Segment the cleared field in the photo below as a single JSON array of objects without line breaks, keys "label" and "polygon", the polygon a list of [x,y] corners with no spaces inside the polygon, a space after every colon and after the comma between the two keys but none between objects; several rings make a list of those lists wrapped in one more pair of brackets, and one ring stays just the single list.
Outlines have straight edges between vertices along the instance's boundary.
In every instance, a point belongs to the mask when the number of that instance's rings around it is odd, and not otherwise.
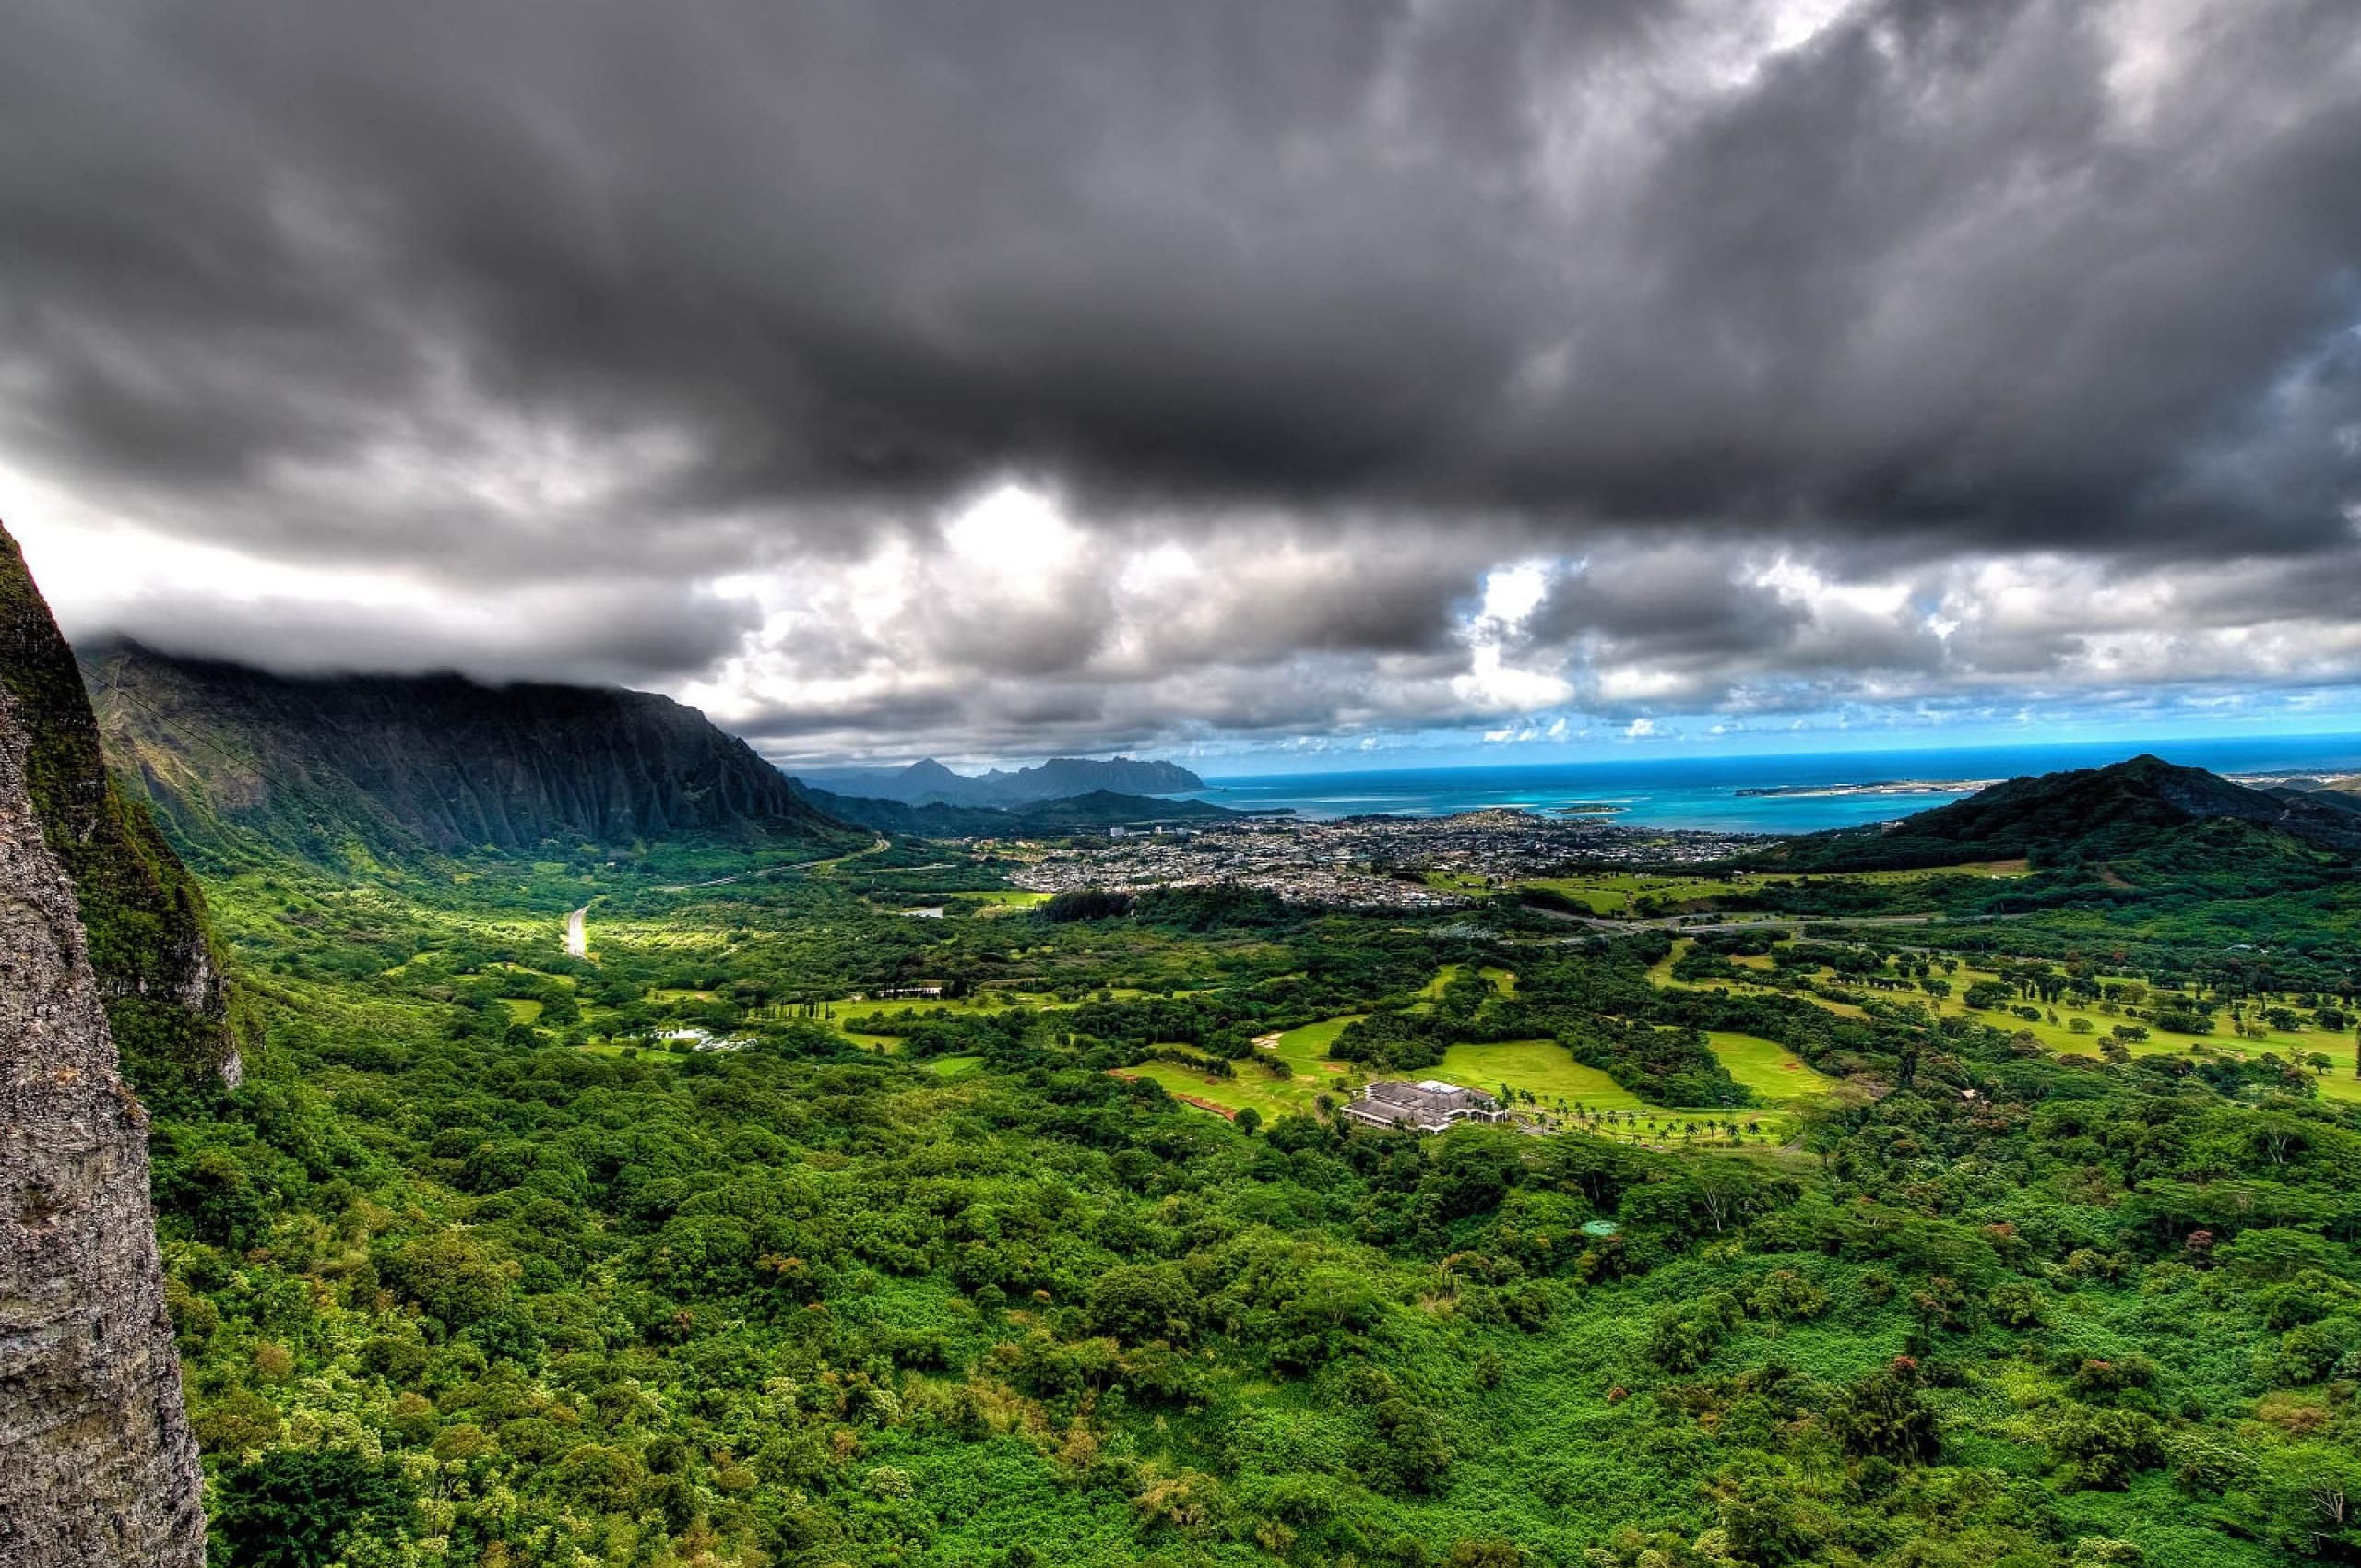
[{"label": "cleared field", "polygon": [[824,1003],[822,1007],[833,1009],[839,1022],[850,1016],[867,1017],[874,1016],[919,1017],[943,1012],[978,1014],[1014,1006],[1040,1008],[1057,1005],[1056,998],[1049,993],[995,990],[958,998],[898,998],[877,1000],[846,997]]},{"label": "cleared field", "polygon": [[1346,1027],[1364,1016],[1357,1014],[1338,1016],[1283,1032],[1277,1037],[1271,1052],[1288,1063],[1298,1072],[1329,1069],[1328,1075],[1335,1075],[1350,1064],[1328,1061],[1328,1053]]},{"label": "cleared field", "polygon": [[[2095,1058],[2122,1016],[2065,1003],[2041,1006],[2039,1018],[2027,1019],[2004,1008],[1969,1009],[1962,1000],[1967,988],[1977,981],[2000,979],[1995,970],[1964,966],[1950,976],[1952,994],[1940,999],[1916,990],[1870,992],[1901,1003],[1914,1003],[1943,1017],[1970,1017],[2010,1033],[2026,1032],[2046,1048],[2060,1053]],[[2333,1063],[2325,1075],[2315,1073],[2314,1080],[2322,1097],[2361,1103],[2361,1080],[2352,1076],[2354,1040],[2343,1033],[2268,1031],[2260,1038],[2242,1038],[2230,1032],[2225,1016],[2213,1035],[2190,1036],[2153,1029],[2149,1039],[2128,1044],[2134,1056],[2214,1054],[2253,1059],[2270,1052],[2290,1062],[2324,1054]],[[1738,981],[1681,982],[1671,978],[1672,965],[1692,943],[1684,938],[1648,972],[1650,982],[1666,989],[1726,989],[1738,994],[1791,994],[1777,988]],[[1797,1098],[1750,1066],[1744,1071],[1721,1041],[1751,1037],[1716,1034],[1711,1038],[1735,1078],[1768,1098]],[[1813,996],[1808,999],[1825,1010],[1849,1017],[1865,1016],[1864,1010],[1853,1004]],[[1741,967],[1769,968],[1768,958],[1736,960]],[[1824,981],[1835,978],[1824,968],[1815,978]],[[2075,1020],[2088,1024],[2088,1032],[2076,1032]],[[1760,1045],[1773,1051],[1781,1049],[1764,1040]]]},{"label": "cleared field", "polygon": [[1503,1085],[1555,1102],[1560,1100],[1599,1111],[1648,1109],[1645,1102],[1619,1086],[1603,1071],[1576,1063],[1564,1047],[1550,1039],[1453,1044],[1441,1064],[1424,1075],[1496,1093]]},{"label": "cleared field", "polygon": [[[1446,964],[1417,993],[1418,1000],[1413,1010],[1425,1011],[1442,997],[1444,991],[1453,983],[1465,976],[1467,967],[1463,964]],[[1478,976],[1501,996],[1514,996],[1516,989],[1516,977],[1513,971],[1493,966],[1484,966],[1477,970]]]},{"label": "cleared field", "polygon": [[982,1070],[983,1061],[981,1057],[967,1055],[953,1055],[934,1059],[927,1064],[935,1075],[945,1080],[954,1080],[971,1075]]},{"label": "cleared field", "polygon": [[967,892],[945,896],[952,900],[982,905],[976,912],[978,918],[1000,918],[1026,912],[1047,901],[1053,896],[1045,892],[1016,889],[1002,889],[986,892]]},{"label": "cleared field", "polygon": [[532,1025],[539,1019],[544,1009],[544,1003],[535,999],[502,998],[503,1004],[509,1010],[512,1023]]},{"label": "cleared field", "polygon": [[1774,1103],[1821,1098],[1833,1089],[1835,1082],[1809,1066],[1785,1047],[1760,1037],[1726,1031],[1710,1031],[1707,1038],[1713,1051],[1737,1082]]},{"label": "cleared field", "polygon": [[[1528,1039],[1499,1042],[1464,1042],[1451,1047],[1441,1063],[1417,1074],[1496,1093],[1504,1087],[1517,1093],[1523,1111],[1541,1114],[1554,1124],[1621,1140],[1671,1146],[1689,1138],[1724,1135],[1730,1122],[1750,1129],[1750,1143],[1777,1143],[1792,1135],[1792,1118],[1778,1109],[1679,1110],[1653,1106],[1616,1084],[1605,1072],[1579,1063],[1554,1039]],[[1280,1115],[1312,1113],[1314,1097],[1323,1091],[1341,1099],[1358,1090],[1364,1076],[1356,1067],[1304,1054],[1326,1048],[1349,1019],[1338,1018],[1288,1032],[1278,1046],[1297,1075],[1284,1080],[1272,1078],[1249,1062],[1239,1063],[1236,1077],[1222,1078],[1164,1060],[1124,1070],[1128,1075],[1152,1079],[1181,1099],[1227,1115],[1251,1106],[1267,1121]],[[1784,1075],[1784,1099],[1798,1099],[1792,1075]],[[1751,1054],[1778,1049],[1762,1040]],[[1813,1073],[1813,1087],[1827,1082]],[[1526,1093],[1536,1102],[1523,1104]]]},{"label": "cleared field", "polygon": [[1283,1115],[1313,1113],[1315,1094],[1324,1090],[1341,1099],[1349,1092],[1340,1076],[1333,1074],[1301,1075],[1287,1080],[1274,1079],[1249,1061],[1238,1064],[1237,1076],[1225,1079],[1191,1070],[1175,1063],[1157,1061],[1122,1070],[1122,1075],[1156,1080],[1177,1098],[1228,1115],[1252,1106],[1266,1122]]},{"label": "cleared field", "polygon": [[1777,1109],[1689,1110],[1655,1107],[1617,1084],[1606,1072],[1578,1063],[1553,1039],[1454,1044],[1431,1075],[1496,1094],[1503,1087],[1535,1096],[1539,1104],[1520,1109],[1540,1112],[1553,1123],[1596,1135],[1667,1148],[1699,1136],[1724,1137],[1731,1123],[1748,1130],[1751,1142],[1774,1144],[1792,1136],[1792,1119]]},{"label": "cleared field", "polygon": [[[1765,885],[1802,879],[1784,873],[1740,878],[1687,877],[1629,873],[1603,873],[1567,877],[1524,879],[1513,885],[1520,889],[1548,889],[1605,917],[1628,917],[1646,912],[1637,906],[1645,898],[1660,912],[1675,912],[1759,890]],[[2028,863],[2022,859],[1903,871],[1827,873],[1809,878],[1815,882],[1912,883],[1940,877],[2014,878],[2032,874]],[[1429,881],[1464,890],[1473,885],[1465,878],[1430,877]]]}]

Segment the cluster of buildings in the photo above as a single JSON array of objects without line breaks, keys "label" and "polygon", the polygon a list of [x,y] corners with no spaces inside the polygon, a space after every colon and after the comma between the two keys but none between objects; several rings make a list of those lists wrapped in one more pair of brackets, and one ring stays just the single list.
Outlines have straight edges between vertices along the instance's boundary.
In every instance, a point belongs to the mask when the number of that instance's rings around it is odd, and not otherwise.
[{"label": "cluster of buildings", "polygon": [[1510,1111],[1492,1095],[1443,1081],[1431,1079],[1414,1082],[1373,1081],[1358,1097],[1338,1108],[1337,1114],[1371,1126],[1406,1128],[1421,1133],[1439,1133],[1460,1122],[1507,1122]]},{"label": "cluster of buildings", "polygon": [[658,1031],[649,1038],[652,1043],[660,1048],[685,1047],[693,1051],[713,1053],[730,1053],[743,1051],[755,1042],[747,1037],[718,1036],[706,1029],[691,1025]]},{"label": "cluster of buildings", "polygon": [[[1514,810],[1489,810],[1440,818],[1380,816],[1325,821],[1246,818],[1169,835],[1129,834],[1098,846],[1056,849],[1010,878],[1017,886],[1050,893],[1087,888],[1124,891],[1225,883],[1259,888],[1300,904],[1408,910],[1447,909],[1465,904],[1488,885],[1548,873],[1573,863],[1611,860],[1619,864],[1667,869],[1710,863],[1754,845],[1746,835],[1628,828],[1596,817],[1552,817]],[[1454,885],[1430,886],[1421,873],[1441,873]]]}]

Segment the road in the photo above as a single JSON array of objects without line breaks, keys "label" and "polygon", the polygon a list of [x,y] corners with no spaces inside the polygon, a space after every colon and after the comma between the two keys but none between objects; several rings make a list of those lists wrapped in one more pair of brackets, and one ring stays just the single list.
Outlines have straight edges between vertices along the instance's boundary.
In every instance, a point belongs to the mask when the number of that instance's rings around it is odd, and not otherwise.
[{"label": "road", "polygon": [[569,956],[578,958],[587,958],[587,916],[589,906],[586,905],[569,913],[566,923],[565,944]]}]

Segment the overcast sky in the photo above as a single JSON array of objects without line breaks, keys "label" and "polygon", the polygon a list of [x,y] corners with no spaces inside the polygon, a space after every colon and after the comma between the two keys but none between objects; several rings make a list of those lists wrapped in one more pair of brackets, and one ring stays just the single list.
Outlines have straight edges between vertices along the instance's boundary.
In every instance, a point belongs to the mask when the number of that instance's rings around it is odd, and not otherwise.
[{"label": "overcast sky", "polygon": [[75,636],[105,630],[285,668],[427,668],[633,683],[683,695],[777,757],[1025,757],[1086,750],[1556,758],[1628,745],[2271,726],[2361,728],[2361,12],[2347,0],[685,0],[0,1],[0,507]]}]

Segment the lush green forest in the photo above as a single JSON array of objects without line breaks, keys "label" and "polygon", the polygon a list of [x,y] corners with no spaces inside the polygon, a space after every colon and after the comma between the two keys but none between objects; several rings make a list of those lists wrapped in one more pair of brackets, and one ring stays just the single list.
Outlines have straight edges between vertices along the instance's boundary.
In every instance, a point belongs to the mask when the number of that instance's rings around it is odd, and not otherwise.
[{"label": "lush green forest", "polygon": [[[1220,887],[1038,904],[1004,897],[1006,862],[945,845],[886,841],[831,857],[600,847],[334,875],[264,851],[195,853],[224,946],[267,1041],[234,1095],[149,1083],[160,1218],[221,1564],[1606,1564],[2226,1565],[2361,1558],[2361,1110],[2353,1102],[2355,887],[2326,863],[2286,888],[2192,879],[2078,898],[2087,865],[2009,880],[1756,883],[1723,901],[1765,921],[1737,934],[1580,932],[1510,894],[1445,921],[1315,911]],[[1422,1139],[1325,1116],[1355,1081],[1498,1063],[1519,1122]],[[1932,900],[1972,916],[1934,927],[1782,929],[1775,909]],[[588,905],[589,956],[564,955],[564,912]]]}]

